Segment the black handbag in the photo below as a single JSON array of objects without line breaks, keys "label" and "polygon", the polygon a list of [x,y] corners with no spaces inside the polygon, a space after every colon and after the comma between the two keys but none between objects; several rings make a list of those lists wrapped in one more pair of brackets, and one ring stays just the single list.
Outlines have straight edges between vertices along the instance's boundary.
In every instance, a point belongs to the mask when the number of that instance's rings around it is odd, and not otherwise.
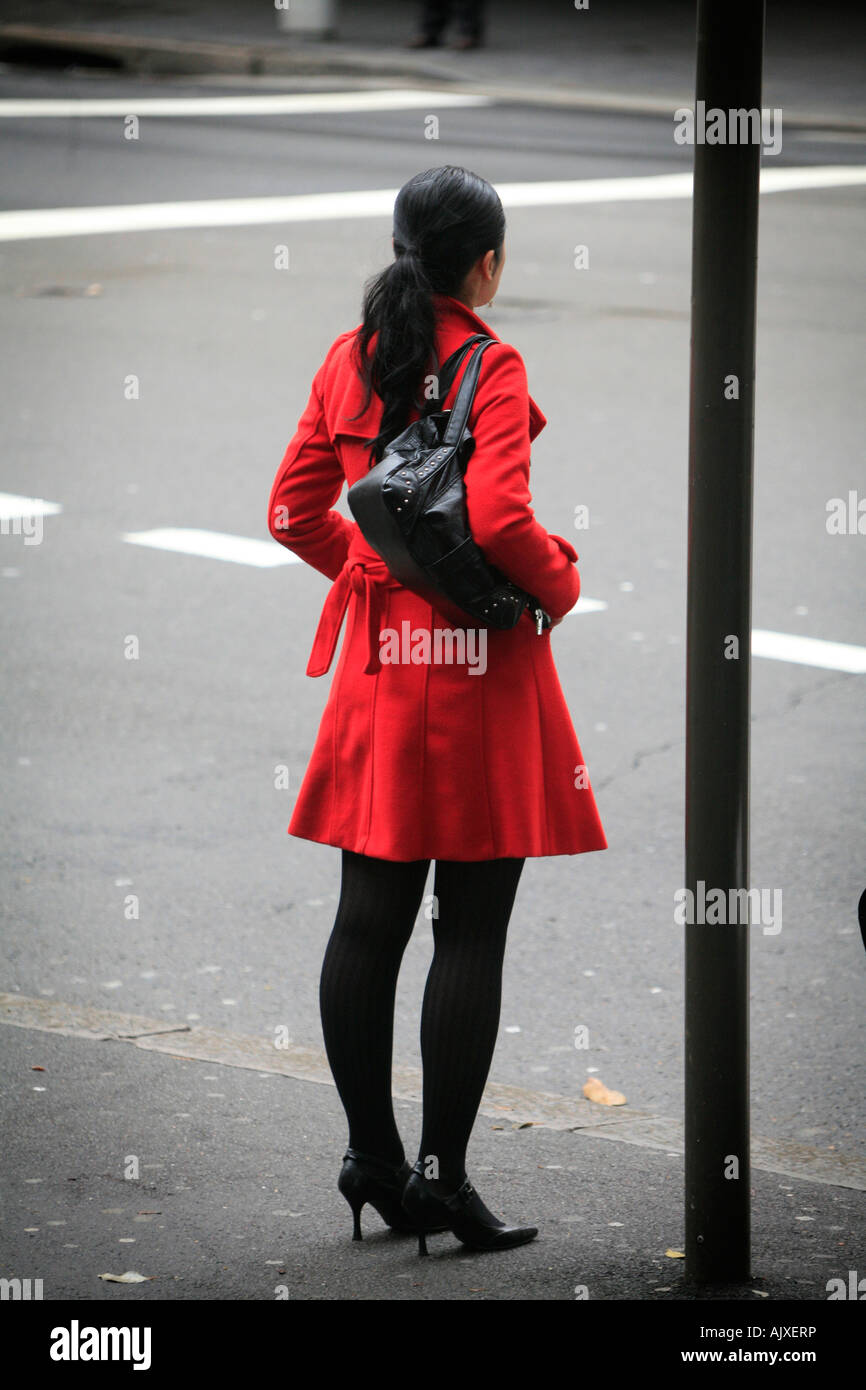
[{"label": "black handbag", "polygon": [[[423,597],[458,626],[477,625],[505,630],[514,628],[527,607],[532,611],[538,635],[552,622],[536,598],[512,582],[495,566],[488,564],[470,532],[463,474],[476,444],[467,426],[483,353],[497,339],[474,333],[442,365],[439,374],[438,395],[424,405],[421,415],[387,445],[382,459],[347,490],[348,505],[364,536],[401,584]],[[446,398],[463,358],[477,344],[464,373],[456,399],[450,411],[436,409]]]}]

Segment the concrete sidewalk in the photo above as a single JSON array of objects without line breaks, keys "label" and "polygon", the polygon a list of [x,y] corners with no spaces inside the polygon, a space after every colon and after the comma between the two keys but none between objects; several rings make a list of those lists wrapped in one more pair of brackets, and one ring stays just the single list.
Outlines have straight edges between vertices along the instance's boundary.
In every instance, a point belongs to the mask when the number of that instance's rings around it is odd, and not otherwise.
[{"label": "concrete sidewalk", "polygon": [[[490,3],[487,42],[482,49],[461,53],[447,47],[415,51],[404,47],[415,26],[415,8],[398,0],[363,0],[338,6],[338,38],[316,42],[279,32],[273,10],[235,0],[193,0],[169,10],[154,3],[92,0],[71,10],[59,0],[43,0],[36,25],[31,4],[7,0],[0,32],[0,60],[6,63],[102,64],[135,73],[255,78],[314,83],[318,80],[457,86],[506,99],[665,115],[694,100],[695,7],[684,0],[657,0],[650,11],[635,2],[580,10],[543,0],[528,8],[519,0]],[[803,7],[769,2],[763,105],[782,108],[787,124],[866,132],[866,104],[860,55],[866,35],[864,16],[843,6]]]},{"label": "concrete sidewalk", "polygon": [[[752,1166],[753,1277],[746,1285],[696,1289],[683,1283],[683,1260],[667,1252],[683,1250],[683,1158],[650,1136],[599,1143],[629,1121],[628,1109],[600,1114],[595,1129],[559,1129],[550,1114],[530,1125],[506,1104],[499,1119],[488,1095],[470,1141],[468,1172],[492,1210],[540,1226],[539,1237],[526,1247],[493,1255],[467,1252],[449,1232],[430,1238],[430,1259],[419,1259],[414,1238],[392,1234],[368,1205],[362,1214],[363,1243],[351,1241],[352,1213],[335,1186],[346,1138],[343,1110],[314,1049],[298,1049],[290,1067],[315,1079],[260,1069],[271,1043],[146,1020],[106,1023],[49,1003],[41,1025],[0,1027],[3,1056],[3,1278],[42,1279],[44,1300],[274,1300],[283,1286],[292,1300],[612,1300],[827,1300],[827,1283],[862,1265],[864,1213],[863,1173],[838,1167],[838,1182],[805,1180]],[[394,1105],[411,1156],[420,1131],[420,1106],[404,1098]],[[114,1284],[99,1277],[130,1271],[147,1276],[144,1283]],[[38,1001],[21,1001],[19,1024],[38,1018]],[[3,1012],[6,1026],[17,1013],[14,1004]]]}]

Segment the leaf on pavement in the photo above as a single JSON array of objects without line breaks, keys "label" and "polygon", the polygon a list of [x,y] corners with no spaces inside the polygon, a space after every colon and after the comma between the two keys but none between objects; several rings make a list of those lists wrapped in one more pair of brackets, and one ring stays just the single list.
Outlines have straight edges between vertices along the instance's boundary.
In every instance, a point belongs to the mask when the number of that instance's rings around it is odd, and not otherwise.
[{"label": "leaf on pavement", "polygon": [[586,1098],[593,1102],[609,1106],[622,1105],[626,1103],[626,1097],[620,1092],[611,1090],[597,1077],[592,1077],[584,1084],[583,1093]]},{"label": "leaf on pavement", "polygon": [[134,1283],[145,1282],[153,1279],[155,1276],[146,1276],[134,1271],[128,1271],[120,1275],[109,1273],[100,1274],[98,1277],[106,1281],[129,1284]]}]

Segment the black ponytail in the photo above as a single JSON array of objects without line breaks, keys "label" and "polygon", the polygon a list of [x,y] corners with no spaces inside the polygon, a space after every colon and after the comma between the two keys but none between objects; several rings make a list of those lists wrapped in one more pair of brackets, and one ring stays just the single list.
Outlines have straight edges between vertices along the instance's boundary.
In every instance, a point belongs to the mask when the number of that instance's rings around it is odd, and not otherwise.
[{"label": "black ponytail", "polygon": [[[419,393],[425,375],[439,366],[433,363],[435,340],[434,292],[456,296],[470,268],[491,248],[501,257],[506,222],[500,198],[485,179],[457,166],[444,166],[418,173],[399,190],[394,209],[394,261],[365,285],[361,328],[355,341],[356,366],[366,385],[366,398],[359,416],[368,409],[374,389],[384,402],[379,435],[365,441],[373,462],[380,460],[386,443],[407,424],[412,406],[420,408]],[[371,358],[368,348],[375,333],[378,339]]]}]

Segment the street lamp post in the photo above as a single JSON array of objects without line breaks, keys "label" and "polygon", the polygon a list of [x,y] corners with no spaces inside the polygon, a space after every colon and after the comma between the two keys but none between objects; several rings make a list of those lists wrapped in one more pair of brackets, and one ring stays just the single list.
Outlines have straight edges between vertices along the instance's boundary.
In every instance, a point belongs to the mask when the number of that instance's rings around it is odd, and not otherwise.
[{"label": "street lamp post", "polygon": [[[694,171],[691,369],[689,457],[685,877],[695,906],[713,891],[749,887],[749,727],[755,323],[764,0],[698,0]],[[696,911],[685,927],[685,1274],[690,1283],[747,1281],[750,1271],[750,1196],[748,1032],[749,922],[727,913],[722,922],[703,921]],[[756,126],[736,113],[758,110]],[[711,141],[709,122],[719,110],[726,120],[715,123]]]}]

